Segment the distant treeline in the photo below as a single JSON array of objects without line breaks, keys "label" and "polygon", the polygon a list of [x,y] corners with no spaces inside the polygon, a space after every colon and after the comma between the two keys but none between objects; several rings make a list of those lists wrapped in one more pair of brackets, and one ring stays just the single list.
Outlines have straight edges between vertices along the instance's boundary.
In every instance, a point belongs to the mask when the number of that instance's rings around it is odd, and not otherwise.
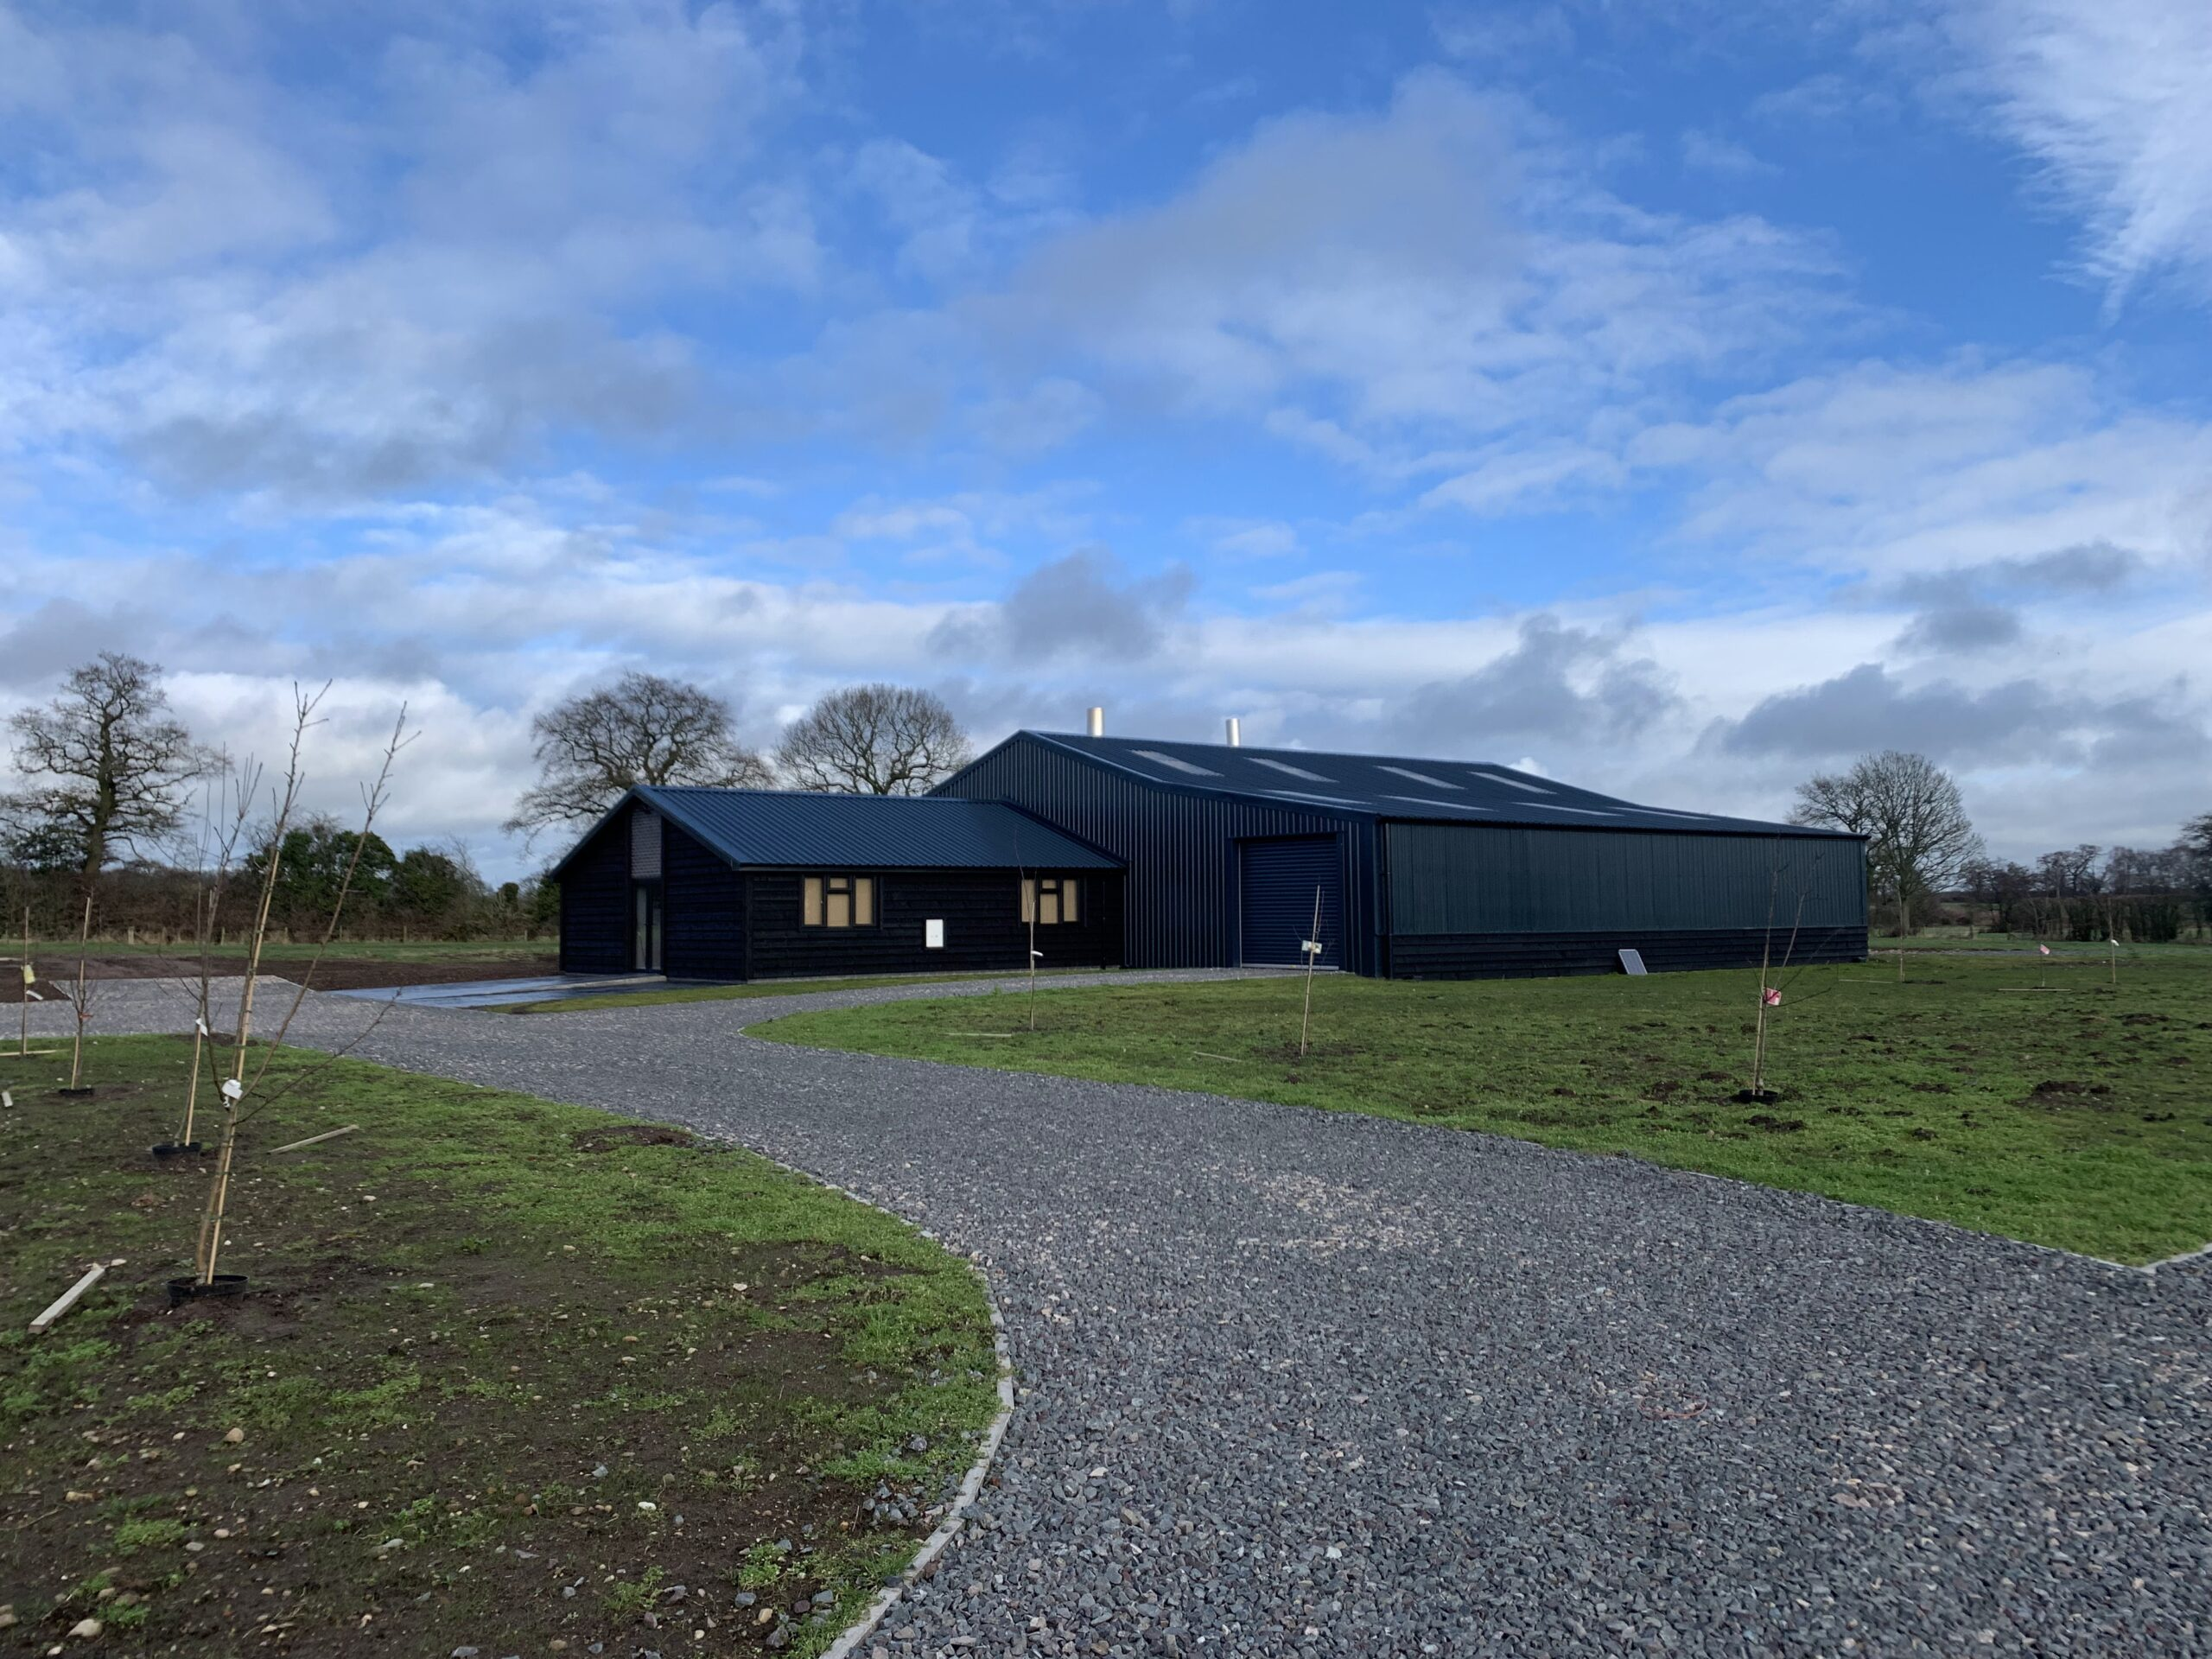
[{"label": "distant treeline", "polygon": [[2160,850],[2083,845],[2042,855],[2033,865],[1976,860],[1961,868],[1958,889],[1948,896],[1952,908],[1964,907],[1970,925],[2048,939],[2162,944],[2212,931],[2212,853],[2203,845],[2201,820],[2183,840]]},{"label": "distant treeline", "polygon": [[[547,881],[486,883],[459,845],[411,847],[399,852],[372,833],[365,840],[344,912],[341,938],[452,940],[537,938],[557,928],[557,891]],[[238,938],[250,928],[271,850],[264,842],[219,884],[215,873],[144,861],[125,863],[104,872],[93,895],[92,931],[97,938],[157,944],[192,941],[211,911],[214,937]],[[271,925],[278,938],[312,939],[321,935],[359,836],[326,819],[287,832],[271,904]],[[0,863],[0,887],[9,907],[0,935],[20,934],[28,910],[34,938],[74,938],[83,924],[85,889],[75,870]]]}]

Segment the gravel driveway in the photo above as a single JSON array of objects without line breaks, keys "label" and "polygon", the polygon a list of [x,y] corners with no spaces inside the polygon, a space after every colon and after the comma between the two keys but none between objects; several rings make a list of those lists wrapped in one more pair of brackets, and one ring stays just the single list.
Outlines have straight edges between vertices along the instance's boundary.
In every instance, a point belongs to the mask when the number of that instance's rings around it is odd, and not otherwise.
[{"label": "gravel driveway", "polygon": [[[2139,1274],[1819,1199],[1461,1132],[1200,1096],[794,1049],[745,1038],[743,1026],[798,1007],[864,1000],[850,995],[527,1017],[397,1012],[358,1051],[392,1064],[671,1120],[735,1140],[883,1203],[987,1261],[1021,1378],[1018,1410],[975,1526],[864,1649],[890,1654],[1230,1655],[2212,1655],[2212,1263]],[[321,1041],[357,1027],[370,1011],[329,1000],[302,1018]]]}]

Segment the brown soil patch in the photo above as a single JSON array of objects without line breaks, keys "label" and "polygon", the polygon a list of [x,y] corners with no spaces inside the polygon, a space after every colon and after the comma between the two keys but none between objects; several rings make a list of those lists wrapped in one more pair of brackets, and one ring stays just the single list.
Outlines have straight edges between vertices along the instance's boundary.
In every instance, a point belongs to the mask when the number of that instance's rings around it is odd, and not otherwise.
[{"label": "brown soil patch", "polygon": [[[751,1653],[837,1623],[811,1597],[870,1585],[933,1522],[940,1478],[853,1481],[822,1471],[857,1445],[836,1414],[896,1410],[918,1372],[880,1372],[844,1357],[846,1335],[904,1272],[842,1245],[699,1232],[608,1254],[571,1217],[632,1225],[684,1131],[623,1123],[518,1142],[513,1155],[557,1184],[543,1234],[488,1217],[470,1188],[443,1185],[464,1122],[413,1141],[384,1102],[385,1134],[349,1136],[296,1160],[243,1160],[222,1268],[249,1275],[247,1294],[167,1306],[166,1280],[185,1268],[213,1160],[156,1164],[136,1143],[167,1137],[171,1089],[130,1084],[124,1106],[20,1092],[0,1134],[37,1157],[0,1158],[0,1313],[26,1317],[86,1244],[55,1255],[47,1237],[62,1213],[97,1216],[100,1254],[126,1260],[34,1359],[98,1348],[67,1373],[25,1370],[0,1397],[0,1528],[15,1627],[0,1630],[0,1653],[43,1653],[86,1616],[106,1624],[102,1648],[213,1656],[258,1650],[329,1659],[480,1649],[486,1655],[658,1649]],[[741,1155],[699,1146],[696,1181],[741,1165]],[[340,1083],[326,1105],[378,1116]],[[937,1460],[964,1449],[946,1432]]]},{"label": "brown soil patch", "polygon": [[697,1139],[690,1131],[672,1126],[643,1123],[618,1125],[572,1136],[572,1143],[578,1151],[601,1153],[624,1147],[647,1146],[692,1147],[698,1144]]},{"label": "brown soil patch", "polygon": [[2080,1103],[2094,1105],[2111,1094],[2110,1085],[2105,1084],[2071,1080],[2046,1080],[2035,1084],[2022,1103],[2045,1106]]}]

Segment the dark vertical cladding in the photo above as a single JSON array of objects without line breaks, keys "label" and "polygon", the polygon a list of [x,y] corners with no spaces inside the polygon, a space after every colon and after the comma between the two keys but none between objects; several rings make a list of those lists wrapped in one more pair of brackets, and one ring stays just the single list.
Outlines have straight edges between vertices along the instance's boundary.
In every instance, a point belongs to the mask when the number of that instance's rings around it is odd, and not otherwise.
[{"label": "dark vertical cladding", "polygon": [[663,834],[664,942],[664,969],[670,978],[739,980],[746,974],[742,879],[726,861],[672,822],[664,822]]},{"label": "dark vertical cladding", "polygon": [[1130,969],[1236,966],[1240,950],[1240,842],[1249,840],[1319,835],[1336,837],[1343,863],[1345,966],[1362,973],[1381,972],[1376,837],[1372,822],[1362,817],[1301,810],[1158,785],[1052,748],[1021,734],[985,756],[944,786],[943,792],[976,799],[1004,801],[1126,863],[1123,957]]},{"label": "dark vertical cladding", "polygon": [[1619,949],[1635,947],[1653,970],[1754,966],[1766,956],[1798,963],[1860,961],[1867,954],[1864,844],[1853,838],[1391,823],[1385,830],[1389,856],[1392,972],[1402,977],[1441,979],[1613,972]]},{"label": "dark vertical cladding", "polygon": [[1853,838],[1738,835],[1634,830],[1467,826],[1394,823],[1389,825],[1393,929],[1399,935],[1579,932],[1598,930],[1668,931],[1863,925],[1866,917],[1862,844]]},{"label": "dark vertical cladding", "polygon": [[629,869],[629,816],[624,812],[601,825],[568,861],[560,874],[561,926],[560,966],[563,971],[579,973],[620,973],[628,969]]}]

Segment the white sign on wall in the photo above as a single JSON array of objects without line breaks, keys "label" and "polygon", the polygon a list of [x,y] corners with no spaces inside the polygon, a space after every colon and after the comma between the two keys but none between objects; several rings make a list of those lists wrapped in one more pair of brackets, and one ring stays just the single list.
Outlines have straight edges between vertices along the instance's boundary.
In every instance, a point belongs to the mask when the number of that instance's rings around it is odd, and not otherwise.
[{"label": "white sign on wall", "polygon": [[925,949],[942,949],[944,945],[944,922],[939,918],[930,918],[925,920]]}]

